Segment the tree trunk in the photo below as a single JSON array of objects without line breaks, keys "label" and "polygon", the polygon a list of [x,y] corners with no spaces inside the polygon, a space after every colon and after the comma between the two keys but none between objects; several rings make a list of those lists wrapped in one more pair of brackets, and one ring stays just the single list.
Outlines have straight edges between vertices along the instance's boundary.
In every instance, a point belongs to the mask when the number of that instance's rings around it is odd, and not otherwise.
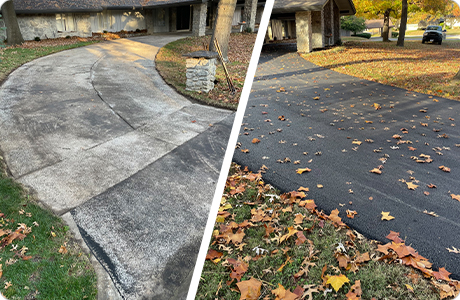
[{"label": "tree trunk", "polygon": [[217,39],[222,52],[222,56],[226,62],[228,59],[228,47],[231,30],[232,22],[237,0],[220,0],[218,4],[217,12],[217,16],[214,28],[209,47],[210,51],[216,51],[214,44],[214,39]]},{"label": "tree trunk", "polygon": [[455,74],[454,79],[460,80],[460,71],[458,71],[456,75]]},{"label": "tree trunk", "polygon": [[15,45],[22,44],[24,41],[18,23],[16,13],[15,13],[13,1],[7,1],[2,5],[1,9],[4,22],[7,28],[6,33],[7,31],[7,45]]},{"label": "tree trunk", "polygon": [[397,44],[397,46],[404,47],[404,42],[406,29],[407,25],[408,9],[408,5],[407,0],[402,0],[402,9],[400,25],[399,30],[399,34]]},{"label": "tree trunk", "polygon": [[382,34],[383,42],[389,42],[389,25],[391,9],[386,9],[384,13],[384,21],[383,30]]}]

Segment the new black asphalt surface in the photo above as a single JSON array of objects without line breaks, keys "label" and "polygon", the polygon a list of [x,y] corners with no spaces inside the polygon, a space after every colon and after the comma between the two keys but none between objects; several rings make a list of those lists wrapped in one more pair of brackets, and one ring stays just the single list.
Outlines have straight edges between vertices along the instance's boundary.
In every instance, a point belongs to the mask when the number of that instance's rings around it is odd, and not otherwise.
[{"label": "new black asphalt surface", "polygon": [[[460,254],[451,253],[445,248],[460,247],[460,202],[450,196],[460,194],[460,138],[459,134],[460,102],[413,92],[352,77],[319,67],[305,60],[296,53],[273,52],[262,53],[239,138],[240,148],[235,150],[234,161],[256,172],[264,165],[269,168],[263,176],[265,181],[285,192],[296,190],[301,186],[310,188],[308,199],[314,199],[319,208],[328,213],[337,208],[343,221],[367,237],[387,243],[386,235],[394,230],[422,255],[431,261],[435,270],[442,266],[452,273],[451,278],[460,279]],[[433,162],[417,163],[414,157],[420,158],[421,154],[429,155]],[[382,212],[389,212],[395,219],[388,221],[381,220]],[[346,209],[354,210],[358,213],[353,220],[346,217]],[[368,171],[383,165],[381,176]],[[310,168],[311,172],[296,174],[297,168]],[[413,190],[407,189],[409,181],[418,186]],[[439,170],[440,165],[450,168],[450,173]],[[427,214],[424,210],[437,214],[438,218]],[[260,139],[260,143],[251,143],[254,138]],[[437,188],[429,188],[427,184],[434,184]],[[392,138],[400,134],[401,139]],[[247,149],[248,153],[240,151]]]}]

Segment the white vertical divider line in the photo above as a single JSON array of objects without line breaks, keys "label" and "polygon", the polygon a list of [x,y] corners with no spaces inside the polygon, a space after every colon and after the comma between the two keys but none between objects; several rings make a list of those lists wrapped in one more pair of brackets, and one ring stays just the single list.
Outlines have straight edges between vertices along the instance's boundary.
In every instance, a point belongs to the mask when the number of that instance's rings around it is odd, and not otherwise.
[{"label": "white vertical divider line", "polygon": [[272,10],[274,2],[274,0],[267,0],[265,6],[258,32],[251,59],[247,72],[245,82],[232,128],[229,140],[220,173],[207,222],[192,278],[187,297],[187,300],[193,300],[197,292],[203,267],[211,238],[221,199],[232,160],[239,133],[242,123],[252,85],[259,59]]}]

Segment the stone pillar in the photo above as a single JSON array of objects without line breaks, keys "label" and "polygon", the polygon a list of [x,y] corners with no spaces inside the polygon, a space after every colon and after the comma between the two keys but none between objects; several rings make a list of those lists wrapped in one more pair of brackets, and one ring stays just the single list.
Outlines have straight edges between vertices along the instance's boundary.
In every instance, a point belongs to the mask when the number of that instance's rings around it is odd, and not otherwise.
[{"label": "stone pillar", "polygon": [[312,36],[312,48],[323,48],[324,46],[324,32],[323,25],[322,11],[312,11],[311,14]]},{"label": "stone pillar", "polygon": [[323,28],[324,35],[323,40],[324,46],[328,46],[333,44],[332,33],[333,24],[332,13],[332,6],[333,0],[328,0],[325,5],[324,5],[322,10]]},{"label": "stone pillar", "polygon": [[287,22],[287,36],[292,39],[292,38],[296,38],[296,32],[295,25],[295,21],[290,20],[288,21]]},{"label": "stone pillar", "polygon": [[300,11],[295,13],[296,23],[297,49],[297,51],[302,53],[305,52],[312,52],[312,11]]},{"label": "stone pillar", "polygon": [[333,15],[334,21],[333,28],[334,35],[333,40],[334,38],[334,44],[338,44],[341,39],[341,34],[340,15],[340,11],[337,5],[334,0],[333,7]]},{"label": "stone pillar", "polygon": [[192,53],[184,54],[185,57],[187,57],[186,62],[186,79],[186,90],[193,91],[202,91],[207,93],[214,88],[214,83],[216,70],[216,66],[218,54],[216,52],[208,51],[198,51]]},{"label": "stone pillar", "polygon": [[246,31],[249,27],[251,32],[254,32],[256,15],[257,9],[257,0],[245,0],[244,6],[243,21],[247,22],[244,28]]},{"label": "stone pillar", "polygon": [[193,15],[192,32],[193,36],[204,36],[205,34],[206,26],[207,4],[208,3],[203,3],[199,4],[194,4],[192,5],[193,11]]},{"label": "stone pillar", "polygon": [[169,8],[169,28],[170,32],[176,32],[177,30],[177,9],[176,7],[173,7]]}]

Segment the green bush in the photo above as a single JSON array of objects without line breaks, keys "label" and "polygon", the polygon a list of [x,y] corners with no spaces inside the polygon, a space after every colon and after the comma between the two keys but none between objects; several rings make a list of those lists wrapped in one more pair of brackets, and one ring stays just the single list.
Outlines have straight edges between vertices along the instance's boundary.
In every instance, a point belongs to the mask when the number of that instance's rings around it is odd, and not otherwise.
[{"label": "green bush", "polygon": [[41,41],[41,38],[37,36],[37,37],[34,38],[35,41]]},{"label": "green bush", "polygon": [[358,33],[360,34],[353,35],[351,36],[355,36],[364,38],[369,39],[371,38],[371,34],[369,33]]},{"label": "green bush", "polygon": [[64,38],[69,39],[72,37],[68,35]]},{"label": "green bush", "polygon": [[397,38],[399,36],[399,32],[392,32],[391,34],[393,38]]},{"label": "green bush", "polygon": [[138,27],[135,31],[135,32],[139,33],[141,31]]},{"label": "green bush", "polygon": [[109,32],[106,30],[104,30],[103,33],[105,33],[105,34]]}]

